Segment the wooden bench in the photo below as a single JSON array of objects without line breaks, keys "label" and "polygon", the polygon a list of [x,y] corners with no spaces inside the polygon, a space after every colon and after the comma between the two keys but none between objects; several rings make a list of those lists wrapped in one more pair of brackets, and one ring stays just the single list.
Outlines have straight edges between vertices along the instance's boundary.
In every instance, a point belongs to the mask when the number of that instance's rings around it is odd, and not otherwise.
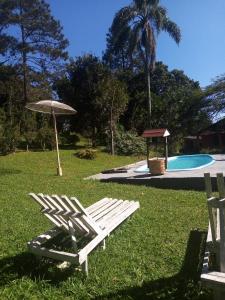
[{"label": "wooden bench", "polygon": [[[47,195],[30,193],[30,195],[34,200],[40,204],[42,213],[56,226],[27,243],[30,251],[39,256],[43,256],[71,263],[77,265],[81,265],[84,272],[88,275],[88,255],[97,245],[102,244],[103,248],[105,248],[105,238],[118,226],[139,208],[139,202],[135,201],[121,200],[109,198],[104,198],[85,209],[75,197],[71,197],[54,195],[51,196]],[[51,247],[51,241],[53,241],[63,233],[66,233],[66,237],[70,237],[73,250],[72,252],[65,252]],[[80,249],[79,245],[83,245]]]},{"label": "wooden bench", "polygon": [[204,173],[205,180],[205,184],[207,197],[207,203],[209,219],[208,233],[207,237],[205,254],[202,271],[201,278],[202,283],[208,287],[213,289],[214,293],[214,299],[225,300],[225,192],[224,177],[222,173],[217,173],[217,181],[218,195],[214,196],[212,192],[212,187],[210,173]]}]

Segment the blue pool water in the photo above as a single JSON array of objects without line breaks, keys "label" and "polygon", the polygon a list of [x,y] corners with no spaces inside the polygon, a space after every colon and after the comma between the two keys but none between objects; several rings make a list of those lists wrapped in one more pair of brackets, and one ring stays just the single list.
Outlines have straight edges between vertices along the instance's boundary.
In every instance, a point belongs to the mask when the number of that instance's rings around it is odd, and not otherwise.
[{"label": "blue pool water", "polygon": [[[209,155],[205,154],[200,154],[196,155],[188,155],[176,156],[168,158],[168,164],[167,171],[177,171],[190,170],[199,169],[212,164],[215,162],[213,158]],[[135,172],[141,173],[145,173],[149,172],[149,169],[147,168],[147,164],[144,165],[136,169]]]}]

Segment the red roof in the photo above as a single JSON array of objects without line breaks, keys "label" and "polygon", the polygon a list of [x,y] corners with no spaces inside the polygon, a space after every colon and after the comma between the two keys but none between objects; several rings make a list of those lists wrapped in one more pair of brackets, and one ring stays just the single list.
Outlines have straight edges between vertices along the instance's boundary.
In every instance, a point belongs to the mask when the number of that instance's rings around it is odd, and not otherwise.
[{"label": "red roof", "polygon": [[149,130],[145,130],[142,135],[142,137],[165,137],[170,135],[169,131],[166,129],[153,129]]}]

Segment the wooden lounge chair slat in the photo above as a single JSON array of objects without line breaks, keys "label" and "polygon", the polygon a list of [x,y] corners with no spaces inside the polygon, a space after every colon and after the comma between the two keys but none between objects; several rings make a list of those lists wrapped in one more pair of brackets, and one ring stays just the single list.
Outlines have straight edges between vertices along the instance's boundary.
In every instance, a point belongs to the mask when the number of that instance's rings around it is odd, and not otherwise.
[{"label": "wooden lounge chair slat", "polygon": [[76,197],[71,197],[70,199],[72,200],[74,205],[76,206],[78,210],[84,212],[82,213],[88,217],[90,217],[89,213],[87,212],[85,208],[84,208]]},{"label": "wooden lounge chair slat", "polygon": [[98,220],[110,215],[110,213],[116,210],[116,208],[119,208],[120,206],[124,201],[122,200],[117,200],[119,201],[114,201],[116,202],[112,203],[112,205],[108,207],[104,210],[102,211],[94,217],[92,218],[96,221],[98,221]]},{"label": "wooden lounge chair slat", "polygon": [[101,229],[100,228],[93,220],[86,211],[83,207],[75,197],[71,197],[72,201],[73,199],[74,201],[77,205],[82,213],[84,213],[84,215],[82,215],[82,218],[85,223],[90,227],[88,228],[94,232],[94,233],[99,234],[101,233]]},{"label": "wooden lounge chair slat", "polygon": [[44,194],[40,193],[38,195],[46,205],[47,207],[51,209],[55,209],[55,207],[56,206],[52,205],[51,200],[50,202],[48,198],[47,200],[47,198]]},{"label": "wooden lounge chair slat", "polygon": [[56,209],[59,211],[63,211],[62,205],[61,207],[54,198],[48,195],[46,195],[46,197],[49,201],[54,207]]},{"label": "wooden lounge chair slat", "polygon": [[63,209],[63,214],[59,214],[62,216],[60,217],[66,218],[67,221],[69,217],[73,217],[73,224],[74,228],[78,233],[79,235],[83,233],[84,235],[88,235],[90,231],[89,230],[77,217],[78,217],[82,214],[76,210],[77,211],[74,211],[65,199],[61,198],[62,197],[56,195],[52,195],[52,198],[55,199],[60,207]]},{"label": "wooden lounge chair slat", "polygon": [[220,222],[220,227],[219,225],[220,231],[220,270],[221,272],[225,272],[225,209],[224,211],[225,203],[225,199],[221,199],[219,202],[220,206],[219,210]]},{"label": "wooden lounge chair slat", "polygon": [[217,176],[217,183],[219,195],[220,198],[225,198],[225,191],[224,180],[223,173],[218,173]]},{"label": "wooden lounge chair slat", "polygon": [[65,203],[65,201],[61,199],[62,198],[57,195],[52,195],[52,198],[54,198],[62,208],[64,210],[68,212],[68,213],[73,211],[74,213],[74,210],[71,210],[70,207],[68,207]]},{"label": "wooden lounge chair slat", "polygon": [[67,195],[63,195],[59,198],[63,199],[61,200],[65,202],[64,203],[68,206],[71,211],[79,211],[79,210],[69,198],[70,197],[65,196]]},{"label": "wooden lounge chair slat", "polygon": [[133,212],[139,208],[139,204],[133,204],[135,205],[131,205],[124,210],[123,214],[118,215],[114,221],[110,223],[109,224],[109,228],[111,228],[111,230],[115,230],[113,229],[116,228],[121,222],[129,217]]},{"label": "wooden lounge chair slat", "polygon": [[203,274],[201,277],[202,280],[210,283],[214,285],[215,285],[215,280],[217,286],[221,284],[222,285],[224,285],[225,283],[225,273],[217,272],[210,272],[206,274]]},{"label": "wooden lounge chair slat", "polygon": [[208,211],[209,217],[209,222],[211,230],[212,240],[214,244],[216,241],[217,231],[216,231],[218,227],[217,224],[217,208],[215,208],[215,202],[217,203],[216,205],[218,205],[218,199],[216,198],[209,198],[207,202]]},{"label": "wooden lounge chair slat", "polygon": [[[42,211],[58,228],[41,235],[35,239],[28,243],[28,248],[35,254],[60,260],[64,260],[73,263],[81,264],[86,273],[88,272],[88,266],[87,259],[88,255],[95,247],[101,243],[105,248],[105,238],[118,226],[139,208],[139,202],[125,200],[125,201],[116,199],[104,198],[92,205],[86,209],[81,204],[74,196],[70,198],[64,195],[63,196],[38,194],[38,195],[31,193],[32,198],[36,200],[42,207]],[[51,240],[62,232],[62,226],[67,233],[71,238],[73,248],[75,253],[69,253],[52,249],[47,249],[45,245],[46,241]],[[78,249],[78,241],[81,236],[89,238],[89,242],[81,249]]]},{"label": "wooden lounge chair slat", "polygon": [[81,216],[78,218],[74,218],[73,221],[74,223],[78,223],[79,225],[79,226],[83,227],[83,228],[86,233],[92,232],[93,234],[96,233],[97,233],[96,228],[94,228],[94,225],[96,224],[91,225],[91,221],[87,220],[87,219],[84,215],[83,216],[84,212],[79,210],[74,204],[75,204],[73,200],[73,202],[66,196],[64,195],[60,197],[62,201],[66,204],[67,207],[69,207],[70,211],[81,212]]},{"label": "wooden lounge chair slat", "polygon": [[73,216],[73,214],[75,214],[74,219],[74,225],[79,234],[83,233],[85,235],[89,234],[89,229],[81,223],[77,217],[76,219],[76,214],[80,213],[77,210],[75,211],[71,209],[67,204],[66,206],[66,201],[59,196],[57,195],[52,195],[51,198],[53,198],[56,202],[57,200],[58,205],[60,205],[65,212],[65,215],[62,217],[66,217]]},{"label": "wooden lounge chair slat", "polygon": [[74,226],[78,226],[81,230],[82,233],[83,231],[83,234],[87,235],[91,233],[91,230],[90,232],[88,225],[87,227],[85,222],[84,222],[79,218],[72,218],[72,223],[73,221]]},{"label": "wooden lounge chair slat", "polygon": [[102,204],[97,207],[92,211],[88,214],[91,215],[93,217],[97,214],[102,210],[103,210],[109,206],[110,204],[111,206],[112,201],[115,202],[116,200],[117,199],[112,199],[108,198],[107,200],[102,203]]},{"label": "wooden lounge chair slat", "polygon": [[34,193],[29,193],[29,195],[33,198],[44,208],[49,208],[49,206],[42,200],[38,197],[39,196]]},{"label": "wooden lounge chair slat", "polygon": [[74,264],[78,263],[79,259],[77,254],[66,252],[56,250],[52,249],[49,249],[45,247],[40,247],[42,248],[37,247],[35,248],[34,246],[30,245],[30,248],[28,244],[28,249],[29,249],[35,254],[39,256],[42,256],[54,259],[56,260],[67,261],[73,264]]},{"label": "wooden lounge chair slat", "polygon": [[[41,198],[50,209],[51,212],[55,211],[56,207],[49,198],[49,196],[48,195],[40,194],[42,193],[38,194],[39,198]],[[47,214],[52,217],[53,217],[59,222],[60,222],[63,227],[67,230],[69,229],[68,225],[66,220],[60,216],[56,215],[57,214],[49,213],[51,214]]]},{"label": "wooden lounge chair slat", "polygon": [[139,208],[139,204],[133,203],[133,205],[129,205],[122,211],[124,212],[117,215],[114,215],[114,218],[109,221],[106,228],[109,228],[111,231],[118,226],[121,222],[129,217],[133,212]]},{"label": "wooden lounge chair slat", "polygon": [[98,223],[102,228],[103,223],[106,223],[106,226],[108,222],[116,216],[122,213],[123,213],[123,212],[130,204],[130,202],[125,200],[124,201],[119,203],[119,204],[115,209],[111,211],[106,215],[102,218],[95,221],[98,221]]},{"label": "wooden lounge chair slat", "polygon": [[74,212],[76,213],[71,212],[63,211],[60,210],[60,211],[56,209],[52,210],[54,209],[46,208],[48,209],[42,209],[41,211],[42,213],[46,213],[50,215],[55,215],[60,216],[64,218],[68,218],[71,217],[75,218],[81,216],[81,213],[79,212]]},{"label": "wooden lounge chair slat", "polygon": [[86,207],[86,211],[90,214],[92,213],[97,209],[103,205],[105,205],[103,204],[109,201],[109,198],[106,197],[102,199],[91,205],[87,208]]},{"label": "wooden lounge chair slat", "polygon": [[121,202],[122,201],[116,200],[111,200],[111,201],[106,204],[108,205],[104,205],[106,206],[100,208],[99,210],[95,211],[95,213],[91,214],[91,216],[94,220],[98,219],[102,216],[106,214],[110,211],[113,210],[114,207],[118,206]]},{"label": "wooden lounge chair slat", "polygon": [[75,230],[72,222],[71,221],[70,219],[68,222],[69,230],[72,240],[72,245],[75,252],[77,253],[77,239],[75,234]]},{"label": "wooden lounge chair slat", "polygon": [[204,173],[205,185],[206,192],[207,198],[210,198],[212,195],[212,187],[210,173]]},{"label": "wooden lounge chair slat", "polygon": [[[47,218],[55,224],[55,225],[59,227],[63,226],[66,230],[68,230],[68,226],[67,228],[66,224],[62,223],[62,221],[57,218],[53,215],[45,214]],[[37,195],[33,193],[28,194],[39,203],[44,209],[49,208],[49,207],[44,200]]]},{"label": "wooden lounge chair slat", "polygon": [[[68,198],[69,197],[63,196],[54,195],[55,198],[65,207],[68,212],[68,216],[70,212],[71,213],[80,213],[78,209],[74,206]],[[76,218],[76,216],[73,220],[74,225],[79,227],[81,231],[83,231],[85,234],[89,234],[90,232],[90,228],[79,219],[81,218]]]}]

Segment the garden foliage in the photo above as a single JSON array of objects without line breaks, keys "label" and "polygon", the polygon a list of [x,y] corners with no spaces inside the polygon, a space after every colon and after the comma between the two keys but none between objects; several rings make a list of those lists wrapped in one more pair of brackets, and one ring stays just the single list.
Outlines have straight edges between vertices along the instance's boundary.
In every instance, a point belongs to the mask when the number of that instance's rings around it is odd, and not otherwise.
[{"label": "garden foliage", "polygon": [[77,157],[81,159],[85,159],[92,160],[96,158],[97,154],[96,155],[96,150],[90,149],[83,149],[79,151],[76,154]]},{"label": "garden foliage", "polygon": [[122,130],[120,130],[116,132],[115,139],[115,145],[116,154],[121,155],[141,155],[146,153],[146,146],[145,139],[139,136],[135,133],[131,131],[126,132]]}]

